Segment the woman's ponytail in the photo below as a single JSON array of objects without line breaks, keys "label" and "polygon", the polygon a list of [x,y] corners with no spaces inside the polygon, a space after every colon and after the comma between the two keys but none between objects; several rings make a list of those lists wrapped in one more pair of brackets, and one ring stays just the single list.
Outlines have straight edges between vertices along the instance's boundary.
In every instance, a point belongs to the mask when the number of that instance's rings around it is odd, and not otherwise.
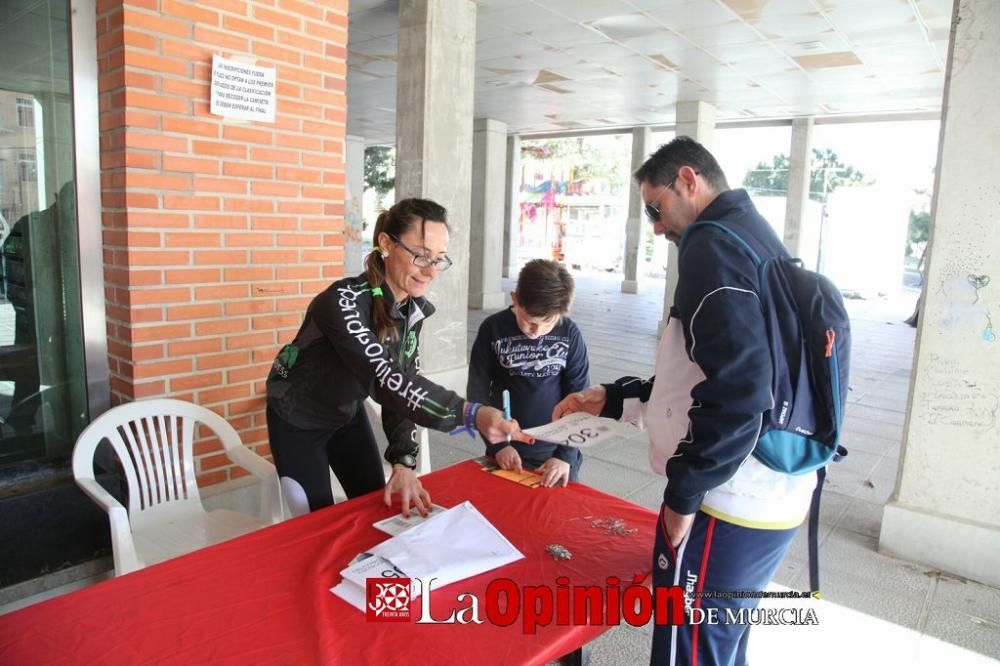
[{"label": "woman's ponytail", "polygon": [[377,218],[373,235],[373,247],[366,259],[365,264],[366,268],[365,273],[368,284],[373,293],[372,306],[372,326],[379,341],[384,343],[388,338],[397,339],[396,324],[391,315],[391,309],[388,303],[382,295],[389,287],[386,283],[386,271],[385,260],[378,242],[380,234],[384,232],[390,220],[390,211],[382,211]]}]

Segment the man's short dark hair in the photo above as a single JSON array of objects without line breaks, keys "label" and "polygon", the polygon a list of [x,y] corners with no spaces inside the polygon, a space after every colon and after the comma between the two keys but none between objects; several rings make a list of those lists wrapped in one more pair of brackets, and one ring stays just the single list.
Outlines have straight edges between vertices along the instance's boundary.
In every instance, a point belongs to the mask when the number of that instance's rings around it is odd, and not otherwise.
[{"label": "man's short dark hair", "polygon": [[720,193],[730,189],[724,173],[713,155],[703,146],[692,138],[685,136],[679,136],[657,149],[633,175],[638,183],[647,182],[652,185],[670,185],[677,176],[678,170],[687,165],[702,175],[715,192]]},{"label": "man's short dark hair", "polygon": [[553,315],[563,315],[567,313],[572,302],[574,291],[574,280],[565,267],[555,261],[536,259],[527,263],[520,271],[516,287],[517,304],[533,317],[549,317]]}]

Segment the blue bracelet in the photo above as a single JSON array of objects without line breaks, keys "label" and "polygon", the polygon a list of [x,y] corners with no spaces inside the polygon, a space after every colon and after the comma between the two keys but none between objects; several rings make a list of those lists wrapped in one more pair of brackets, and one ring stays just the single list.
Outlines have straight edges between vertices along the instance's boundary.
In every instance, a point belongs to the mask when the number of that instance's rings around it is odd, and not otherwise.
[{"label": "blue bracelet", "polygon": [[475,419],[478,412],[482,405],[481,403],[473,402],[466,402],[463,412],[463,425],[455,428],[448,433],[452,436],[458,435],[466,431],[471,438],[475,439],[476,433]]}]

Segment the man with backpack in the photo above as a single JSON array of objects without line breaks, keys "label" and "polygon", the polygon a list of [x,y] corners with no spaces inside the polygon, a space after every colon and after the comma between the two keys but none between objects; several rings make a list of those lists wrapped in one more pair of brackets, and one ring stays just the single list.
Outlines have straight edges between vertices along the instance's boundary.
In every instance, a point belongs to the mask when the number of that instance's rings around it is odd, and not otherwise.
[{"label": "man with backpack", "polygon": [[[757,606],[758,597],[745,593],[765,590],[809,509],[819,470],[833,457],[839,430],[841,387],[846,391],[846,316],[838,292],[816,292],[802,297],[824,319],[833,306],[836,324],[817,342],[801,323],[815,313],[798,314],[790,292],[808,292],[795,275],[790,286],[784,273],[790,260],[782,242],[756,210],[745,190],[730,190],[723,172],[710,152],[689,137],[678,137],[655,152],[634,174],[654,230],[679,246],[678,281],[670,316],[660,342],[654,379],[627,377],[568,396],[555,408],[553,419],[580,410],[642,425],[649,433],[651,466],[667,478],[653,555],[653,581],[656,586],[678,585],[684,588],[687,608],[716,609],[718,624],[655,625],[651,664],[745,664],[749,625],[726,622],[727,612]],[[809,383],[832,373],[838,377],[823,395],[809,395]],[[757,454],[766,445],[780,449],[765,463]],[[810,358],[822,365],[824,354],[830,364],[813,371]],[[821,424],[801,425],[819,412]],[[782,328],[795,333],[781,345]],[[790,467],[774,464],[773,459],[790,459]],[[773,273],[785,281],[771,286]],[[842,367],[838,367],[837,351],[843,352]]]}]

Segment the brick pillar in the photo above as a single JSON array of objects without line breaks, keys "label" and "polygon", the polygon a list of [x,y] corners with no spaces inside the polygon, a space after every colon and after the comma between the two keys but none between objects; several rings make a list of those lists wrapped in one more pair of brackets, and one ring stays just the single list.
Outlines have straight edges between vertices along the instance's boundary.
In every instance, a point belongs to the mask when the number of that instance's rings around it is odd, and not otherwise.
[{"label": "brick pillar", "polygon": [[[97,0],[102,192],[109,358],[113,403],[152,397],[174,397],[205,405],[228,419],[248,446],[268,454],[264,412],[264,380],[276,349],[292,338],[311,297],[343,273],[343,229],[347,0]],[[277,109],[275,123],[236,121],[209,114],[209,83],[213,53],[276,68]],[[241,468],[232,469],[214,441],[201,441],[197,446],[199,484],[217,483],[243,474]]]}]

